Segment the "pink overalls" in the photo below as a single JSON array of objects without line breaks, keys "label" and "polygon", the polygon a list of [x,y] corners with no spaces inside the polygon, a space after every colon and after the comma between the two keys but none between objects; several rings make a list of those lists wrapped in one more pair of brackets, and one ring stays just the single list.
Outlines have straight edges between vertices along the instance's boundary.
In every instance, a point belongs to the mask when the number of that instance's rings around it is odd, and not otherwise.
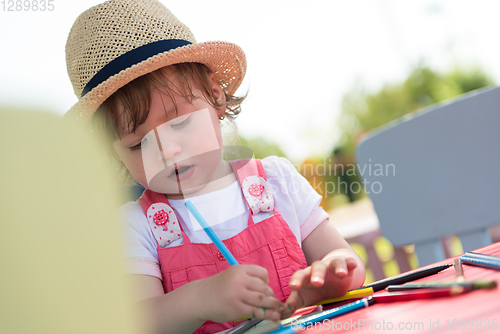
[{"label": "pink overalls", "polygon": [[[285,301],[291,292],[288,285],[291,276],[295,271],[305,268],[307,264],[303,253],[295,236],[288,225],[274,207],[274,201],[260,160],[240,160],[230,162],[235,173],[250,210],[248,222],[248,227],[238,234],[223,241],[229,250],[240,264],[253,264],[261,266],[267,269],[269,277],[269,284],[278,299]],[[158,242],[158,257],[163,280],[163,286],[166,293],[194,280],[206,278],[221,272],[230,266],[214,244],[191,243],[189,239],[176,219],[175,213],[164,195],[146,190],[138,201],[147,216],[153,233]],[[207,321],[194,333],[214,333],[236,326],[236,322],[220,323]],[[261,211],[275,212],[272,216],[258,223],[253,222],[252,215]],[[174,237],[179,231],[178,238],[182,236],[184,244],[171,247],[161,247],[167,244],[166,238]]]}]

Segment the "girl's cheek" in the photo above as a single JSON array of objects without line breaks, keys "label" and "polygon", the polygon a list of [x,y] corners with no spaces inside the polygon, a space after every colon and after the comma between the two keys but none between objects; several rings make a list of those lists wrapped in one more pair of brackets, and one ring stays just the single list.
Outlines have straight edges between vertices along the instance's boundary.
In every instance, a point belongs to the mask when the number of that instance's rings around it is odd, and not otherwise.
[{"label": "girl's cheek", "polygon": [[198,125],[196,131],[196,144],[202,152],[199,153],[221,149],[222,145],[222,135],[218,118],[211,114],[216,112],[207,109],[203,109],[205,110],[198,111]]},{"label": "girl's cheek", "polygon": [[125,166],[133,177],[140,183],[144,185],[142,181],[146,179],[145,177],[145,173],[141,155],[140,156],[140,152],[138,155],[134,154],[134,156],[130,156],[124,159],[123,162]]},{"label": "girl's cheek", "polygon": [[222,137],[221,135],[216,133],[213,128],[210,128],[205,131],[200,131],[197,145],[199,148],[200,153],[221,149],[222,145]]}]

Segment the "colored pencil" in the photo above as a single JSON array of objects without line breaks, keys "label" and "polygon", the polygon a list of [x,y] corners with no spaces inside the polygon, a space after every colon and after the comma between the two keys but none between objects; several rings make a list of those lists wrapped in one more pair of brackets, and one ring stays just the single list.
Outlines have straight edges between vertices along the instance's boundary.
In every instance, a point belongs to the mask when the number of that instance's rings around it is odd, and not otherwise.
[{"label": "colored pencil", "polygon": [[500,270],[500,259],[491,259],[482,257],[474,256],[461,256],[461,262],[468,265],[476,266],[490,269],[499,270]]},{"label": "colored pencil", "polygon": [[262,319],[250,319],[246,321],[233,328],[223,334],[241,334],[247,331],[258,324],[264,320]]},{"label": "colored pencil", "polygon": [[475,258],[479,258],[494,261],[500,261],[500,257],[496,256],[483,254],[472,252],[467,252],[463,255],[466,256]]},{"label": "colored pencil", "polygon": [[336,302],[365,297],[373,295],[374,292],[373,288],[369,287],[367,288],[362,288],[348,291],[345,295],[336,298],[323,300],[315,304],[316,305],[321,305],[328,304]]},{"label": "colored pencil", "polygon": [[460,286],[453,286],[451,287],[435,289],[420,289],[409,292],[400,292],[392,293],[376,294],[372,297],[375,303],[382,303],[404,301],[445,297],[453,296],[465,293],[471,291],[468,288]]},{"label": "colored pencil", "polygon": [[365,288],[372,287],[374,291],[379,291],[385,289],[387,286],[392,285],[402,284],[408,282],[433,275],[445,269],[449,268],[453,264],[443,264],[445,265],[440,265],[426,268],[413,271],[393,277],[391,277],[378,281],[374,282],[361,288]]},{"label": "colored pencil", "polygon": [[369,297],[341,306],[312,315],[304,318],[299,321],[295,322],[288,326],[282,329],[278,329],[267,333],[270,334],[293,334],[297,332],[311,324],[317,323],[327,319],[332,319],[348,313],[353,312],[360,309],[365,308],[374,303],[372,297]]},{"label": "colored pencil", "polygon": [[442,282],[414,282],[406,283],[405,286],[409,286],[430,287],[436,287],[459,286],[464,286],[471,285],[475,289],[488,289],[497,287],[496,281],[466,281],[462,282],[450,281],[444,281]]},{"label": "colored pencil", "polygon": [[471,289],[490,289],[498,287],[496,281],[470,281],[458,282],[455,281],[451,282],[430,282],[412,283],[408,283],[404,285],[391,285],[386,288],[387,292],[404,291],[422,289],[435,289],[451,287],[463,287]]}]

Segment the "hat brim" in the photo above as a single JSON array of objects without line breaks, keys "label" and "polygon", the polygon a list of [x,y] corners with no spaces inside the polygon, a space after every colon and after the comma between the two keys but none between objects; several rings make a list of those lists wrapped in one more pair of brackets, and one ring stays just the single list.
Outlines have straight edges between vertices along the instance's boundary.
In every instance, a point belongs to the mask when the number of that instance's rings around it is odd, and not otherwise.
[{"label": "hat brim", "polygon": [[204,64],[214,73],[214,78],[228,94],[234,94],[237,89],[241,84],[245,75],[246,69],[246,61],[245,54],[239,46],[231,43],[217,41],[186,45],[172,50],[157,54],[114,75],[101,83],[86,94],[65,114],[65,118],[69,118],[82,122],[88,122],[102,103],[119,89],[137,78],[167,66],[180,63],[192,62]]}]

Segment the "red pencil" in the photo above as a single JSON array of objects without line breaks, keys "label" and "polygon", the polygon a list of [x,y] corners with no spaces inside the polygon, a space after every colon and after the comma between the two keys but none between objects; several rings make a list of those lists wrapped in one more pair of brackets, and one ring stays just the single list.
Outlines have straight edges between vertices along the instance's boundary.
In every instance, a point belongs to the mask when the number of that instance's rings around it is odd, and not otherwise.
[{"label": "red pencil", "polygon": [[377,303],[381,303],[413,300],[424,299],[438,298],[443,297],[453,296],[466,293],[471,290],[466,287],[454,286],[453,287],[434,289],[420,289],[409,292],[386,293],[382,294],[377,294],[373,295],[373,300]]}]

